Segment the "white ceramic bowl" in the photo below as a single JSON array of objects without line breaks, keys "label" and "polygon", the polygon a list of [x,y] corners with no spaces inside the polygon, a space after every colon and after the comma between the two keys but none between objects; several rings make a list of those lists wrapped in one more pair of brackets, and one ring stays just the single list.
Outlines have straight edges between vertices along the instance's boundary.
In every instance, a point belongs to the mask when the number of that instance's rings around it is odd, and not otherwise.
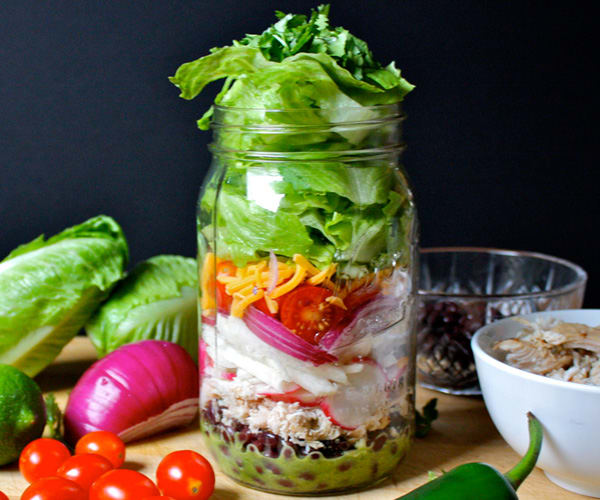
[{"label": "white ceramic bowl", "polygon": [[[493,350],[493,346],[497,341],[513,337],[523,328],[521,324],[509,318],[482,327],[472,339],[472,348],[483,397],[489,413],[500,434],[517,453],[523,456],[528,446],[528,431],[526,414],[529,410],[540,420],[544,429],[544,439],[537,465],[542,468],[549,479],[563,488],[582,494],[600,498],[600,387],[561,381],[530,373],[510,366],[503,362],[504,354]],[[521,316],[529,320],[540,317],[555,317],[563,321],[582,323],[593,326],[600,325],[600,309],[549,311]]]}]

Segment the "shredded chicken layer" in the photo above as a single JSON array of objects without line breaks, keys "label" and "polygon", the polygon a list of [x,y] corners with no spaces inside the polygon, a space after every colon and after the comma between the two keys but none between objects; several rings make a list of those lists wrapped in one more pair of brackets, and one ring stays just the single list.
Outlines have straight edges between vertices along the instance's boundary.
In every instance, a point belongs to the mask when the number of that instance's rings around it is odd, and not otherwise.
[{"label": "shredded chicken layer", "polygon": [[304,407],[297,403],[276,402],[260,395],[260,386],[267,387],[248,373],[238,368],[238,376],[231,380],[213,378],[207,379],[202,389],[204,393],[203,404],[212,399],[217,399],[223,408],[223,424],[234,425],[236,421],[248,425],[251,432],[269,431],[291,441],[296,444],[319,448],[323,446],[322,440],[333,440],[343,435],[351,444],[366,436],[368,431],[382,429],[390,423],[389,413],[390,409],[386,400],[382,397],[382,404],[372,416],[364,424],[353,430],[348,430],[333,424],[320,407]]},{"label": "shredded chicken layer", "polygon": [[584,324],[563,322],[555,319],[541,319],[534,322],[530,322],[521,318],[513,318],[524,324],[524,328],[517,337],[501,341],[494,345],[494,349],[500,350],[506,353],[506,362],[510,365],[534,373],[560,380],[593,385],[600,385],[600,326],[592,327]]}]

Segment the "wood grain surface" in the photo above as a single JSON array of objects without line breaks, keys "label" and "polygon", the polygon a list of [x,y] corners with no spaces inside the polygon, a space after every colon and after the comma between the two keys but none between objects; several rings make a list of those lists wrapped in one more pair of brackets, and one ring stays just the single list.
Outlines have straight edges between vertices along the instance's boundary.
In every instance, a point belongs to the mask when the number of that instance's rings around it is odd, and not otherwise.
[{"label": "wood grain surface", "polygon": [[[411,450],[392,478],[374,488],[360,492],[323,498],[341,498],[345,500],[392,500],[428,481],[428,470],[439,474],[462,463],[475,461],[486,462],[504,472],[509,469],[519,460],[519,456],[502,440],[489,417],[482,399],[450,396],[419,388],[417,392],[417,404],[419,408],[433,397],[438,398],[439,419],[435,421],[431,432],[426,438],[415,440]],[[69,391],[83,372],[95,360],[95,352],[87,337],[76,337],[63,351],[54,363],[36,378],[44,392],[54,392],[60,407],[64,409]],[[196,423],[188,428],[167,433],[128,445],[126,467],[141,471],[154,479],[155,468],[164,455],[178,449],[194,449],[207,455]],[[519,489],[519,499],[563,500],[590,498],[564,490],[550,482],[538,467],[527,479]],[[297,497],[267,494],[243,487],[223,475],[216,469],[216,489],[212,500],[255,500],[293,498]],[[28,485],[19,473],[15,464],[0,468],[0,490],[7,494],[11,500],[16,500]]]}]

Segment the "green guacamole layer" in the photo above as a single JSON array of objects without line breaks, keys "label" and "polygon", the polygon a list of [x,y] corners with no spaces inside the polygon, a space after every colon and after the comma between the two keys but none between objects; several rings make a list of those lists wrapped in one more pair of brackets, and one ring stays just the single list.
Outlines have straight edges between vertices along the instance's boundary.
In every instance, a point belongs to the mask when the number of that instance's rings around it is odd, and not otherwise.
[{"label": "green guacamole layer", "polygon": [[284,443],[278,458],[270,458],[260,453],[252,443],[245,450],[242,443],[236,438],[225,441],[220,430],[204,420],[202,424],[203,437],[223,472],[235,480],[247,486],[266,491],[289,494],[325,494],[360,489],[379,481],[391,474],[407,452],[411,441],[408,429],[393,439],[384,431],[367,445],[364,439],[358,441],[353,449],[344,452],[340,457],[326,458],[319,452],[312,452],[307,456],[298,457],[293,448]]}]

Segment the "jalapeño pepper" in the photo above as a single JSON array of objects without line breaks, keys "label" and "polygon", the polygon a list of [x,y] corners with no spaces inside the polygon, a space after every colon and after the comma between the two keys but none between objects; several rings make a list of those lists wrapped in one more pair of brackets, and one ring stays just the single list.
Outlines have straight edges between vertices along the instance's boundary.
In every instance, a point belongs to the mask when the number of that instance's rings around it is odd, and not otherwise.
[{"label": "jalape\u00f1o pepper", "polygon": [[530,411],[528,416],[530,445],[527,452],[518,464],[504,475],[489,465],[481,463],[471,463],[460,465],[436,479],[397,499],[398,500],[511,500],[518,499],[516,490],[533,469],[539,455],[542,443],[543,431],[541,424]]}]

